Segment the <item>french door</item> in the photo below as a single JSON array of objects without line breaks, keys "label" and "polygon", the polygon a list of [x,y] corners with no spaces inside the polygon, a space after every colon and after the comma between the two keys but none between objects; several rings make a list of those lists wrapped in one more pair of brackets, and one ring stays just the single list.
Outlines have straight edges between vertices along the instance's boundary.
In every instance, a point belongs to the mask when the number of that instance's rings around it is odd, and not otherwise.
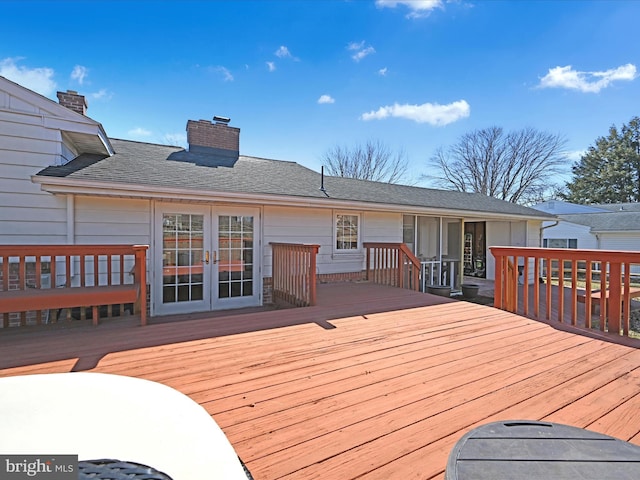
[{"label": "french door", "polygon": [[217,207],[206,207],[160,204],[156,208],[156,242],[154,296],[154,311],[158,314],[184,313],[259,305],[261,291],[259,241],[259,210],[255,208]]}]

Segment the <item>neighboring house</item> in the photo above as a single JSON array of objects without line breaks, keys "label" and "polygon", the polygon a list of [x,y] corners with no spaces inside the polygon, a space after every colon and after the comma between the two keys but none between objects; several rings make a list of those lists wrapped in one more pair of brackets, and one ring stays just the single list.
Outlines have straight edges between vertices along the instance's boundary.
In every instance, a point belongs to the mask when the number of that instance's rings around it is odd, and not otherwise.
[{"label": "neighboring house", "polygon": [[557,221],[543,223],[543,245],[552,248],[569,248],[635,251],[640,250],[640,203],[584,205],[579,205],[561,201],[551,200],[532,207],[546,213],[557,215]]},{"label": "neighboring house", "polygon": [[321,281],[362,279],[365,266],[364,242],[404,242],[426,262],[448,261],[455,270],[457,284],[463,271],[493,279],[495,265],[487,247],[492,245],[539,246],[541,222],[554,216],[479,194],[445,191],[326,176],[292,162],[240,156],[239,129],[227,125],[226,119],[188,121],[187,126],[189,149],[107,138],[102,125],[87,117],[85,98],[72,91],[58,93],[60,105],[0,76],[0,244],[71,244],[120,243],[149,245],[148,270],[151,315],[179,313],[264,304],[271,300],[271,241],[320,244],[317,269]]}]

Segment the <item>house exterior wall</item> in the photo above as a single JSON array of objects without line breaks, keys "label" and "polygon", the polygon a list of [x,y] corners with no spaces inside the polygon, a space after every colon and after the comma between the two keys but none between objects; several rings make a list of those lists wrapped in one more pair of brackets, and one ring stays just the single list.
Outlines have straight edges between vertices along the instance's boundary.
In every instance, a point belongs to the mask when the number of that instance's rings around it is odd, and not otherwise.
[{"label": "house exterior wall", "polygon": [[[604,248],[598,246],[598,242],[596,236],[591,233],[589,227],[564,221],[560,221],[558,225],[547,228],[543,230],[543,239],[577,239],[577,248],[582,249],[591,249]],[[543,226],[552,225],[556,222],[544,222]]]},{"label": "house exterior wall", "polygon": [[[600,240],[600,249],[612,250],[635,251],[640,251],[640,233],[633,232],[631,233],[603,233],[599,234]],[[631,265],[631,272],[636,275],[640,275],[640,265]]]},{"label": "house exterior wall", "polygon": [[490,252],[489,247],[494,246],[508,246],[535,247],[539,246],[539,236],[541,221],[514,221],[510,222],[504,221],[486,221],[487,269],[486,279],[495,279],[495,258]]},{"label": "house exterior wall", "polygon": [[46,128],[42,125],[45,112],[0,90],[0,244],[66,243],[66,197],[56,196],[41,191],[40,187],[31,182],[31,176],[47,166],[52,165],[61,158],[62,148],[62,136],[59,130]]},{"label": "house exterior wall", "polygon": [[526,242],[526,246],[533,247],[541,247],[541,239],[540,232],[541,222],[537,221],[528,221],[526,225],[526,235],[527,239]]},{"label": "house exterior wall", "polygon": [[600,241],[600,248],[610,250],[636,251],[640,251],[640,232],[634,232],[624,233],[602,233],[598,234]]},{"label": "house exterior wall", "polygon": [[509,222],[490,221],[486,221],[486,244],[487,248],[486,271],[486,279],[495,279],[495,258],[491,253],[489,247],[494,246],[500,246],[509,245],[511,234]]},{"label": "house exterior wall", "polygon": [[[363,242],[402,242],[402,215],[398,213],[368,212],[353,210],[327,209],[304,207],[265,206],[263,210],[263,236],[264,240],[263,255],[263,276],[270,277],[272,273],[272,258],[270,242],[301,243],[320,244],[320,249],[317,258],[317,271],[321,276],[360,272],[364,269],[365,252],[362,248]],[[336,250],[334,245],[335,237],[335,216],[340,213],[359,215],[360,250],[353,252],[343,253]]]},{"label": "house exterior wall", "polygon": [[150,200],[142,200],[77,196],[75,198],[74,243],[83,244],[134,244],[151,245],[151,229],[152,221]]}]

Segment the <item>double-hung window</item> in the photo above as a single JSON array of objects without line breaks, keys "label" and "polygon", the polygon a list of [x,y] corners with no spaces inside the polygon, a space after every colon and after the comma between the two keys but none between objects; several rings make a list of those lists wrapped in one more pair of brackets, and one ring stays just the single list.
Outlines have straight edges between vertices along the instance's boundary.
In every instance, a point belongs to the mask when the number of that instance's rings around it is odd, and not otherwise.
[{"label": "double-hung window", "polygon": [[352,252],[358,250],[359,240],[359,215],[355,214],[336,214],[336,238],[335,247],[337,252]]}]

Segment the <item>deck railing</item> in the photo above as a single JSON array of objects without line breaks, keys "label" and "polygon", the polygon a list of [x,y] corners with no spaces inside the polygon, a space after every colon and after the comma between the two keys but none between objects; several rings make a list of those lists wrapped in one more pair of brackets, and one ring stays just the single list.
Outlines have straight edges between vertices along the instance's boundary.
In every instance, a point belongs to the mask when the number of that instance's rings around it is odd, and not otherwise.
[{"label": "deck railing", "polygon": [[320,246],[315,244],[272,243],[272,268],[273,292],[274,300],[281,300],[297,306],[311,306],[316,305],[316,259]]},{"label": "deck railing", "polygon": [[[146,245],[1,245],[0,250],[0,301],[2,305],[2,326],[53,323],[58,320],[57,314],[65,308],[68,321],[72,319],[72,309],[78,308],[80,319],[86,319],[86,306],[93,306],[93,323],[97,323],[98,306],[105,306],[108,318],[115,314],[113,306],[118,305],[118,315],[124,314],[125,304],[115,302],[125,298],[133,298],[135,313],[140,313],[142,325],[146,323]],[[114,298],[114,303],[92,303],[91,296],[102,301]]]},{"label": "deck railing", "polygon": [[453,290],[459,287],[458,274],[459,276],[459,260],[443,259],[441,260],[422,260],[421,279],[422,291],[426,292],[429,285],[439,285],[448,286]]},{"label": "deck railing", "polygon": [[640,296],[640,252],[620,251],[505,247],[489,247],[495,259],[495,292],[494,305],[499,308],[535,318],[589,328],[597,327],[602,331],[625,336],[629,335],[633,299]]},{"label": "deck railing", "polygon": [[367,280],[375,283],[420,291],[420,277],[421,265],[420,261],[409,249],[404,243],[372,243],[370,242],[363,245],[366,250],[366,276]]}]

